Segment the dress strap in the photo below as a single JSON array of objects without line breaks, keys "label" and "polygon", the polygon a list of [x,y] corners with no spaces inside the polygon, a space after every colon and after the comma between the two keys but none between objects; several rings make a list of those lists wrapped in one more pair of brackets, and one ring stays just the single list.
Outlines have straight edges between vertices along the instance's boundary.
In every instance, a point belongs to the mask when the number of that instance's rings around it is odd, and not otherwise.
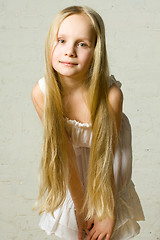
[{"label": "dress strap", "polygon": [[46,83],[45,82],[45,78],[44,77],[40,79],[39,79],[38,83],[40,88],[44,95],[45,93]]},{"label": "dress strap", "polygon": [[109,86],[110,88],[114,83],[117,87],[121,88],[122,84],[119,80],[118,82],[115,77],[113,76],[115,75],[111,75],[110,77],[110,81]]}]

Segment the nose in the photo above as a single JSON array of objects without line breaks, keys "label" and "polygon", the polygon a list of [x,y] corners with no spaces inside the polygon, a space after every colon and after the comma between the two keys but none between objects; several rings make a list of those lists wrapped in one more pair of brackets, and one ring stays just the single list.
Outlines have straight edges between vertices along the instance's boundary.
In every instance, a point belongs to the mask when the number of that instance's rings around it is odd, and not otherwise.
[{"label": "nose", "polygon": [[72,57],[76,57],[76,55],[75,46],[72,44],[68,44],[66,45],[65,56]]}]

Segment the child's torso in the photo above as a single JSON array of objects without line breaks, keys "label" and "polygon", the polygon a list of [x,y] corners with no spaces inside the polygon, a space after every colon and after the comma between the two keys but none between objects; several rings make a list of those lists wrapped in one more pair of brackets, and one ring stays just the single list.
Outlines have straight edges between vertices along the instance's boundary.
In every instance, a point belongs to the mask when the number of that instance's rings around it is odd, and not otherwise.
[{"label": "child's torso", "polygon": [[66,96],[62,99],[64,111],[65,116],[70,119],[75,120],[82,123],[91,123],[91,118],[89,108],[87,102],[86,94],[78,93],[79,94],[75,94],[67,96]]}]

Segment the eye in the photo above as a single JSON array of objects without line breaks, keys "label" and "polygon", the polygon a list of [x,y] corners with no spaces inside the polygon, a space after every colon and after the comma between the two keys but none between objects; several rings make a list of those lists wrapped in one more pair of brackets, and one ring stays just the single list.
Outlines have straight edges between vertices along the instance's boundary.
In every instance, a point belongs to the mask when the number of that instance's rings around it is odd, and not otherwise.
[{"label": "eye", "polygon": [[59,44],[60,43],[64,43],[64,40],[62,39],[58,39]]},{"label": "eye", "polygon": [[77,46],[83,47],[87,47],[87,44],[83,42],[81,42],[77,44],[79,45]]}]

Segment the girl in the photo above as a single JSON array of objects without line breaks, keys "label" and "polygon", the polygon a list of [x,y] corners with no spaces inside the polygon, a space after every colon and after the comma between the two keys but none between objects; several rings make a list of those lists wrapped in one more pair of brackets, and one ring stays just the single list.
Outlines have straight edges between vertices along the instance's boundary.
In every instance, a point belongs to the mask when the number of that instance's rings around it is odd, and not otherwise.
[{"label": "girl", "polygon": [[41,215],[40,226],[48,234],[54,234],[62,239],[71,240],[94,240],[124,240],[129,239],[138,234],[140,229],[137,221],[144,220],[144,217],[140,202],[131,179],[132,160],[131,143],[131,129],[128,119],[122,112],[123,95],[120,89],[121,84],[114,77],[109,75],[105,39],[105,30],[103,21],[97,12],[87,7],[73,6],[65,9],[60,12],[51,24],[47,37],[45,50],[46,68],[45,78],[40,79],[32,91],[32,100],[39,116],[44,126],[44,139],[42,157],[40,168],[40,188],[38,200],[39,207]]}]

